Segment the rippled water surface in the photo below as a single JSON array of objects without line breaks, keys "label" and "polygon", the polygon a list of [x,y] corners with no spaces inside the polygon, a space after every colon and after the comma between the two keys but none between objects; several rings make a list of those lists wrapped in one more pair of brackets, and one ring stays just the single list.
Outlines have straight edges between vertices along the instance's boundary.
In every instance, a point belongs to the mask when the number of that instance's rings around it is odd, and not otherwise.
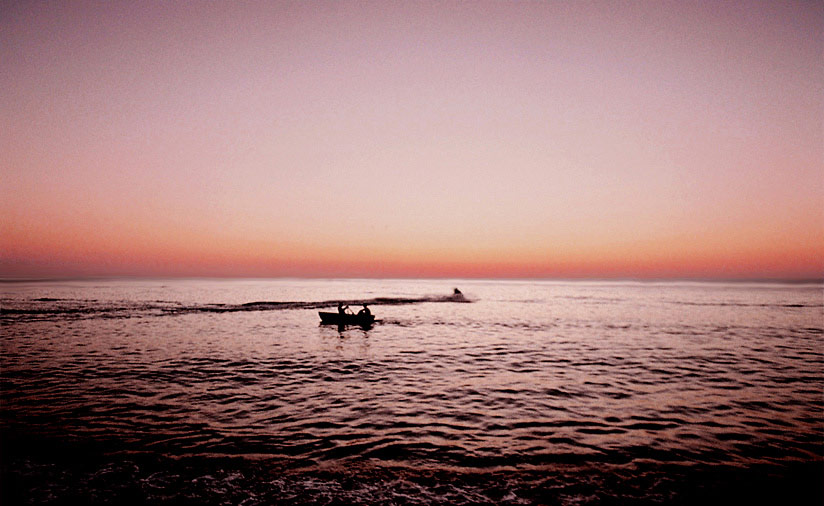
[{"label": "rippled water surface", "polygon": [[[821,505],[824,447],[824,293],[820,284],[311,280],[105,280],[0,283],[2,335],[2,426],[2,503],[259,504],[619,504],[789,501]],[[372,328],[320,326],[317,311],[333,309],[337,302],[369,301],[378,321]],[[458,285],[466,299],[450,296]]]}]

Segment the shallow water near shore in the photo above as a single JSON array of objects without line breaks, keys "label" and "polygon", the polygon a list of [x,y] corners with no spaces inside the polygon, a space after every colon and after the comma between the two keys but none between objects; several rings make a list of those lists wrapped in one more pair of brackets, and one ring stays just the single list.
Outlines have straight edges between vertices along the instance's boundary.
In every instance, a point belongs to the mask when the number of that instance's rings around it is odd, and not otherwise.
[{"label": "shallow water near shore", "polygon": [[[824,443],[824,292],[821,284],[756,283],[412,280],[120,280],[0,282],[2,478],[2,504],[280,504],[643,504],[741,501],[821,504]],[[320,326],[318,312],[339,302],[369,301],[378,322],[370,328]],[[467,300],[450,296],[457,285]]]}]

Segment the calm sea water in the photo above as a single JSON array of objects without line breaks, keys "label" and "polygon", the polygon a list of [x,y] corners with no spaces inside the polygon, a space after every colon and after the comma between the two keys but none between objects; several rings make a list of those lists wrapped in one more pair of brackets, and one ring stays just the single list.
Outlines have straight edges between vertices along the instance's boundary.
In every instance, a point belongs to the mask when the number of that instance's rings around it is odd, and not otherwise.
[{"label": "calm sea water", "polygon": [[[0,283],[2,478],[2,504],[626,504],[740,502],[821,504],[824,451],[824,296],[821,284],[350,280],[109,280]],[[320,326],[317,313],[340,301],[368,301],[379,322],[369,329]],[[470,302],[449,298],[456,285]]]}]

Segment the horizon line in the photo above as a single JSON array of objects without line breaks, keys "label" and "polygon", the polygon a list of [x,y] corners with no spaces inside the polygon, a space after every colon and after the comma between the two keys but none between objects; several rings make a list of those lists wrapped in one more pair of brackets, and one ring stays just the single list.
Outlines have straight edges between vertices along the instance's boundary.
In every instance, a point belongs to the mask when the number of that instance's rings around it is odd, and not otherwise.
[{"label": "horizon line", "polygon": [[426,280],[494,281],[546,281],[569,282],[631,282],[644,283],[667,282],[726,283],[740,283],[817,284],[824,284],[824,277],[697,277],[635,277],[627,276],[605,277],[592,276],[570,277],[508,277],[504,276],[498,277],[410,276],[385,277],[343,276],[259,276],[183,275],[179,276],[171,275],[158,276],[148,275],[95,275],[79,276],[75,275],[59,276],[35,276],[7,277],[0,274],[0,283],[23,283],[118,280],[326,280],[333,281],[356,280],[369,280],[382,281],[393,280]]}]

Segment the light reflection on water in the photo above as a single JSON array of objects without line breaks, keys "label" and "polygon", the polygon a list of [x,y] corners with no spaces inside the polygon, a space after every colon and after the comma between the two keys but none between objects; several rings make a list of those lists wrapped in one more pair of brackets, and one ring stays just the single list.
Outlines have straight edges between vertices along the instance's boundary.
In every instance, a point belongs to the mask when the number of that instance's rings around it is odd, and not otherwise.
[{"label": "light reflection on water", "polygon": [[[686,497],[676,482],[656,491],[635,482],[684,475],[701,466],[784,469],[796,463],[821,463],[824,437],[824,374],[822,286],[816,285],[450,281],[176,281],[164,280],[2,284],[2,389],[4,449],[30,464],[31,475],[14,470],[15,479],[61,484],[42,467],[32,448],[48,446],[47,454],[80,449],[95,457],[94,474],[140,455],[161,459],[198,458],[202,468],[214,467],[221,457],[244,457],[229,467],[239,473],[237,494],[262,472],[248,462],[264,460],[288,477],[259,491],[262,497],[334,497],[346,503],[380,497],[395,503],[399,468],[418,488],[407,492],[428,502],[541,502],[550,488],[557,503],[585,501],[591,494],[653,502]],[[369,329],[320,326],[316,309],[215,310],[214,306],[273,301],[302,302],[379,298],[416,299],[432,297],[432,302],[371,306],[380,322]],[[348,495],[340,480],[355,468],[361,476],[349,490],[369,488],[363,497]],[[433,302],[458,285],[473,303]],[[149,465],[156,479],[170,480],[172,463]],[[137,466],[143,495],[157,485]],[[302,487],[309,479],[324,483],[323,494]],[[477,478],[495,470],[505,474],[493,479]],[[576,488],[583,479],[593,485],[583,492]],[[206,475],[190,468],[194,480]],[[201,499],[215,501],[207,489]],[[320,476],[330,468],[340,474]]]}]

